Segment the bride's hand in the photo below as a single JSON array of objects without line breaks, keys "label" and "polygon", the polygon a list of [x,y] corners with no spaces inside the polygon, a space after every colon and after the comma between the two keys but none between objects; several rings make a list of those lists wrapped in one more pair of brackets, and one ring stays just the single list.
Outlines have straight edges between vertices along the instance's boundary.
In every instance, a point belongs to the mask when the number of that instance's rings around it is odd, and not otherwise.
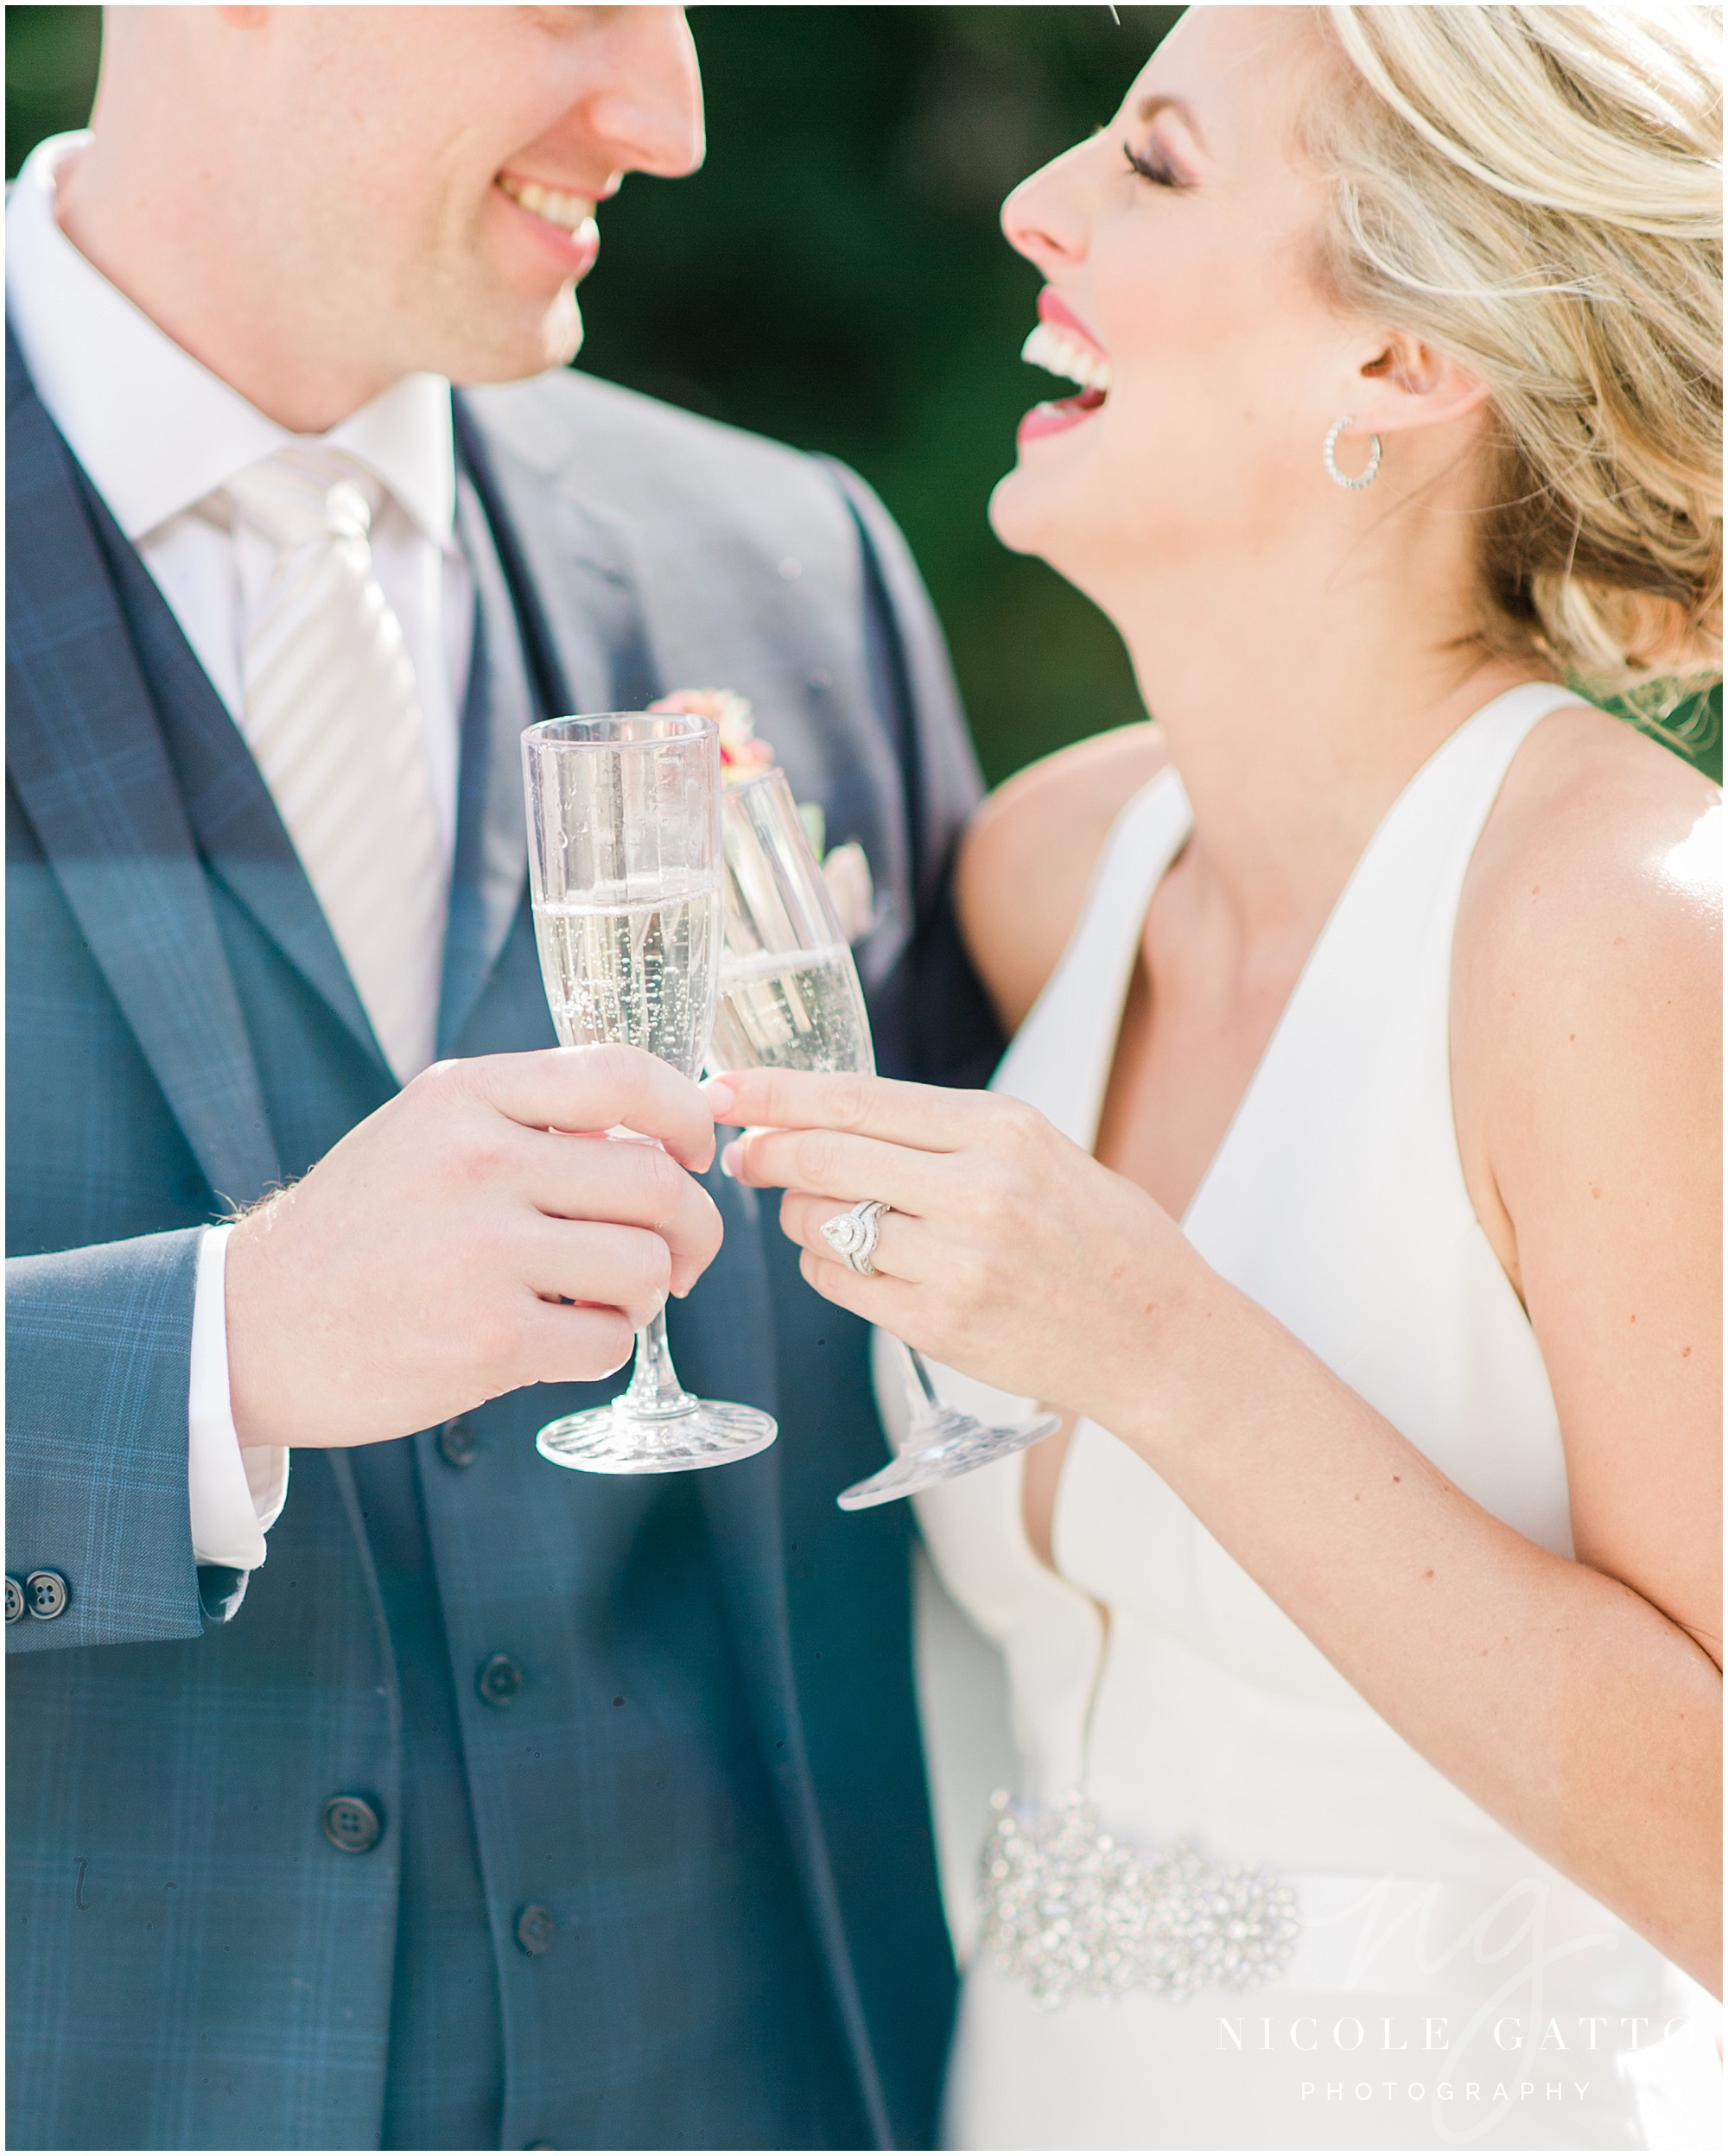
[{"label": "bride's hand", "polygon": [[[948,1366],[1013,1393],[1060,1404],[1117,1428],[1132,1406],[1122,1390],[1144,1391],[1145,1368],[1219,1285],[1163,1209],[1140,1188],[1100,1164],[1029,1106],[1002,1095],[942,1089],[858,1076],[759,1069],[727,1075],[709,1088],[719,1120],[758,1127],[727,1148],[723,1164],[744,1183],[785,1189],[780,1224],[800,1250],[803,1275],[825,1298],[881,1326]],[[854,1273],[823,1240],[821,1224],[863,1198],[885,1201],[873,1278]]]}]

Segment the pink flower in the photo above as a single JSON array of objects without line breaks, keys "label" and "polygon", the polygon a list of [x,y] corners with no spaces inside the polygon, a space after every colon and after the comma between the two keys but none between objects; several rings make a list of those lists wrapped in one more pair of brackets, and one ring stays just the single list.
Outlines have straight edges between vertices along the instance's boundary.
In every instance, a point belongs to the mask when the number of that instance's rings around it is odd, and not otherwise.
[{"label": "pink flower", "polygon": [[677,689],[649,707],[655,712],[680,712],[714,720],[718,730],[723,783],[735,784],[759,775],[773,767],[775,758],[771,746],[755,736],[753,711],[748,701],[733,690],[716,688]]}]

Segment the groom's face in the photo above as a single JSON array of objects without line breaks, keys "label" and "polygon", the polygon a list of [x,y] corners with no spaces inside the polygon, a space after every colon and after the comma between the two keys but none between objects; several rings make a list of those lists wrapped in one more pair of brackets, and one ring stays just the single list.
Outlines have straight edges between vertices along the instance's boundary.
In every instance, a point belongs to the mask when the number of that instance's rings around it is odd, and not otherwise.
[{"label": "groom's face", "polygon": [[598,252],[595,211],[632,169],[673,176],[696,169],[703,153],[701,91],[694,49],[681,9],[659,7],[295,7],[223,10],[252,124],[238,147],[238,174],[260,241],[295,290],[348,331],[389,373],[428,370],[465,382],[515,378],[573,357],[582,331],[574,289]]}]

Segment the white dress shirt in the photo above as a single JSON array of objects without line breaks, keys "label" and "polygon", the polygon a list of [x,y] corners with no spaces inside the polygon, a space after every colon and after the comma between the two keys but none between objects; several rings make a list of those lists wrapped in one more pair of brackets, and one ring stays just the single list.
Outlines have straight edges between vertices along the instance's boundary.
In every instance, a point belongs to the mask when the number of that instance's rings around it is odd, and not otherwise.
[{"label": "white dress shirt", "polygon": [[[268,544],[246,527],[206,513],[208,499],[232,477],[295,438],[174,342],[81,255],[55,219],[55,168],[90,138],[73,133],[39,144],[22,169],[6,207],[6,298],[11,326],[42,404],[159,587],[229,713],[240,712],[243,593],[257,590],[270,565],[247,554]],[[454,536],[455,479],[449,384],[421,374],[402,379],[322,437],[365,464],[386,490],[370,535],[373,568],[403,626],[416,670],[432,789],[448,865],[454,847],[461,713],[471,654],[473,588]],[[187,1424],[192,1539],[197,1561],[250,1569],[264,1562],[264,1536],[286,1500],[289,1452],[239,1446],[230,1404],[224,1296],[226,1227],[206,1230],[199,1253]]]}]

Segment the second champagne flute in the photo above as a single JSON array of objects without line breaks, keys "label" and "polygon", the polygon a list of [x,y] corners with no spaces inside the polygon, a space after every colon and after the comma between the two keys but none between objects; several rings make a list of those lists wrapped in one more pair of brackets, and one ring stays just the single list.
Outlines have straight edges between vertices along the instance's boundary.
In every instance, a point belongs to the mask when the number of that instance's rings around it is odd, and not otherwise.
[{"label": "second champagne flute", "polygon": [[[559,1038],[567,1047],[616,1043],[646,1049],[693,1080],[700,1068],[712,1021],[721,949],[720,757],[715,722],[687,714],[614,713],[544,720],[523,734],[534,925],[549,1001]],[[558,1418],[537,1433],[538,1451],[560,1466],[616,1474],[699,1468],[753,1455],[775,1440],[775,1420],[755,1407],[697,1398],[683,1390],[671,1364],[664,1308],[639,1334],[630,1386],[609,1405]]]},{"label": "second champagne flute", "polygon": [[[862,992],[849,949],[784,773],[777,770],[725,790],[721,817],[725,865],[724,951],[708,1064],[714,1073],[753,1067],[874,1074],[874,1050]],[[1044,1412],[1012,1424],[988,1424],[943,1403],[918,1351],[896,1340],[912,1409],[906,1446],[886,1468],[840,1493],[837,1502],[846,1511],[869,1507],[956,1478],[1039,1442],[1059,1428],[1059,1417]]]}]

